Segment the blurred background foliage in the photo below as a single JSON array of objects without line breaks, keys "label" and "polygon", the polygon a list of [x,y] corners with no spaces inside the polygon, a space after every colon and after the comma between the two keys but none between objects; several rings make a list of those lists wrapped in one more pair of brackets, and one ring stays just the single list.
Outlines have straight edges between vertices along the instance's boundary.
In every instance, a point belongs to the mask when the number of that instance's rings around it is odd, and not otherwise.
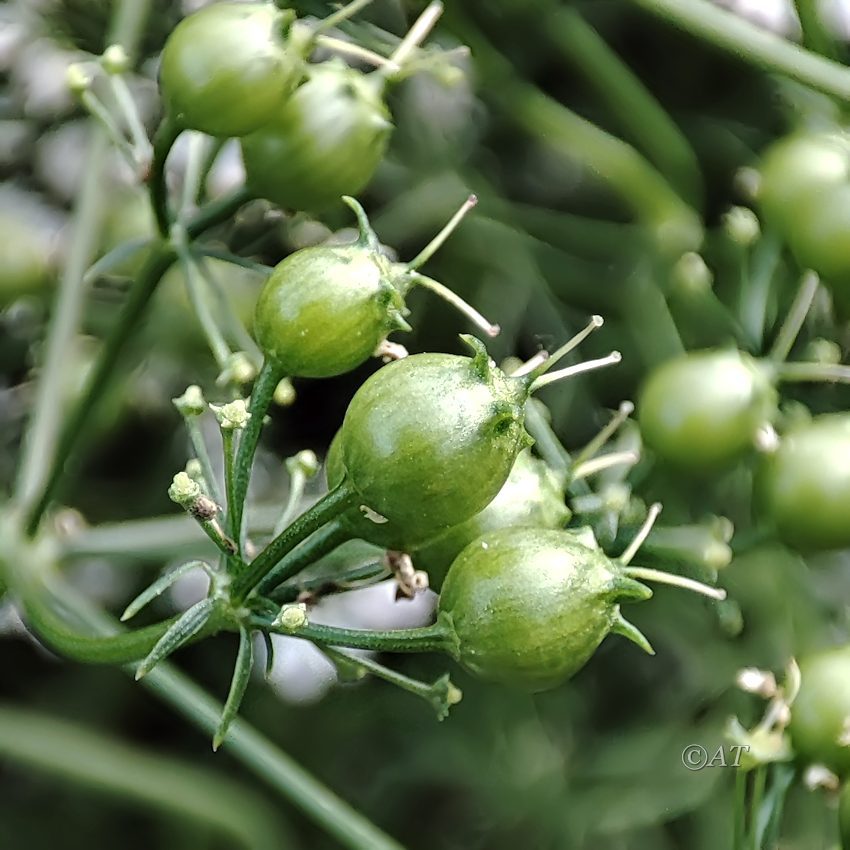
[{"label": "blurred background foliage", "polygon": [[[729,332],[693,294],[675,287],[674,258],[692,246],[692,226],[707,228],[704,252],[721,294],[737,287],[742,265],[720,219],[730,205],[748,201],[734,177],[770,141],[797,125],[840,118],[828,99],[764,73],[642,13],[626,0],[575,2],[495,0],[449,5],[435,37],[441,45],[471,44],[464,78],[451,87],[422,74],[393,90],[391,104],[398,126],[388,159],[362,199],[383,242],[412,257],[471,190],[481,203],[428,269],[504,328],[491,347],[494,357],[527,356],[568,336],[598,311],[608,323],[586,346],[588,356],[621,349],[623,365],[546,393],[556,430],[568,446],[582,445],[638,387],[646,370],[678,349],[726,343]],[[653,659],[619,638],[610,638],[573,682],[534,698],[453,673],[465,697],[444,724],[406,694],[378,681],[336,687],[316,702],[289,702],[259,683],[250,689],[242,713],[290,754],[412,850],[592,848],[596,850],[714,850],[730,845],[734,770],[686,771],[680,757],[688,743],[716,750],[729,715],[753,722],[759,707],[734,689],[735,671],[751,665],[781,670],[789,656],[846,635],[850,558],[841,554],[809,559],[772,544],[748,547],[721,575],[732,602],[724,607],[664,589],[632,615],[658,651]],[[7,608],[8,639],[0,643],[0,847],[77,848],[121,844],[124,848],[337,847],[291,807],[276,801],[224,753],[213,756],[205,739],[132,684],[120,671],[63,663],[24,638]],[[9,490],[32,387],[31,377],[67,244],[67,217],[81,180],[89,125],[64,88],[64,67],[82,51],[101,53],[112,4],[101,0],[17,0],[1,9],[0,173],[0,490]],[[185,436],[169,400],[191,382],[213,387],[216,371],[172,272],[133,348],[136,365],[100,412],[69,502],[78,512],[64,521],[91,524],[171,513],[166,484],[185,461]],[[659,234],[583,165],[582,136],[564,140],[535,105],[541,93],[608,131],[633,141],[634,121],[610,107],[575,43],[574,13],[581,15],[629,66],[682,130],[697,158],[682,166],[671,197],[685,212],[682,232]],[[337,379],[297,383],[297,404],[276,410],[265,441],[258,495],[271,503],[286,495],[279,459],[307,447],[322,456],[354,391],[376,364]],[[649,457],[632,476],[641,498],[665,502],[665,521],[696,521],[709,512],[730,515],[742,535],[751,530],[745,467],[709,483],[674,475]],[[257,204],[241,213],[230,239],[267,264],[351,221],[338,209],[321,223],[276,214]],[[138,771],[152,752],[184,789],[212,783],[194,815],[172,811],[164,800],[124,798],[109,771],[110,752],[138,747]],[[117,608],[162,568],[162,560],[130,558],[115,564],[90,553],[68,565],[85,590]],[[151,233],[150,214],[117,161],[109,169],[101,248]],[[810,850],[837,844],[830,801],[796,786],[788,802],[783,848]],[[175,0],[153,0],[134,89],[151,128],[156,124],[155,59],[166,35],[186,10]],[[126,292],[128,270],[96,279],[86,304],[83,364],[91,361]],[[410,350],[458,350],[456,317],[428,295],[413,295],[417,329],[403,340]],[[179,662],[218,694],[226,690],[235,647],[224,636],[185,651]],[[25,769],[15,757],[14,740],[53,741],[78,768]],[[798,270],[783,256],[777,267],[769,322],[775,329],[792,297]],[[398,0],[377,0],[365,17],[386,30],[400,33],[416,9]],[[259,279],[229,266],[217,271],[248,317]],[[390,661],[412,675],[431,679],[446,668],[442,658],[410,657]],[[817,411],[847,408],[846,392],[793,390]],[[79,759],[103,766],[104,776],[79,781]],[[212,813],[236,808],[245,794],[246,823]],[[224,164],[218,180],[238,180],[238,163]],[[292,4],[303,13],[325,14],[325,3]],[[121,739],[121,744],[85,737],[98,730]]]}]

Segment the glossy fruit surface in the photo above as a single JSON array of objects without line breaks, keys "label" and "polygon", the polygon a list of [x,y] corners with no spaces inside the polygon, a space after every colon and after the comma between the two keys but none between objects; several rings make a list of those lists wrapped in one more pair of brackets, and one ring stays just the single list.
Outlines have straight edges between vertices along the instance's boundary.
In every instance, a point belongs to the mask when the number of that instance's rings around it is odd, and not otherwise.
[{"label": "glossy fruit surface", "polygon": [[663,458],[679,466],[696,470],[707,470],[732,460],[750,447],[759,428],[773,418],[776,408],[776,393],[766,369],[750,356],[737,350],[705,350],[686,354],[664,363],[651,373],[641,392],[638,407],[639,424],[646,443]]},{"label": "glossy fruit surface", "polygon": [[843,302],[850,298],[850,200],[850,182],[821,188],[802,199],[795,209],[795,225],[789,236],[789,242],[796,260],[801,267],[814,269]]},{"label": "glossy fruit surface", "polygon": [[846,776],[850,770],[850,747],[840,742],[847,734],[850,715],[850,646],[841,646],[822,651],[800,661],[801,683],[799,694],[791,707],[790,735],[795,754],[804,764],[815,763],[823,764],[841,776]]},{"label": "glossy fruit surface", "polygon": [[310,67],[308,77],[262,129],[242,139],[242,149],[248,184],[254,193],[286,209],[319,211],[339,202],[342,195],[357,195],[371,179],[383,157],[393,127],[390,114],[384,102],[381,81],[334,61]]},{"label": "glossy fruit surface", "polygon": [[274,362],[283,374],[292,377],[329,377],[349,371],[367,360],[392,330],[409,327],[403,318],[407,313],[404,297],[411,279],[406,266],[392,262],[382,253],[377,239],[369,227],[362,208],[352,199],[347,199],[361,219],[361,237],[350,245],[321,245],[298,250],[277,265],[264,286],[256,307],[254,325],[255,337],[266,358]]},{"label": "glossy fruit surface", "polygon": [[589,659],[602,641],[620,622],[618,601],[624,598],[646,598],[652,593],[641,584],[620,574],[619,569],[599,548],[585,545],[570,531],[515,528],[486,533],[463,550],[448,572],[439,598],[439,611],[449,615],[458,640],[460,662],[479,677],[535,691],[549,689],[572,677]]},{"label": "glossy fruit surface", "polygon": [[758,204],[765,221],[787,236],[795,231],[801,223],[799,204],[803,200],[850,180],[850,140],[845,134],[837,132],[811,133],[799,132],[778,140],[764,154],[760,168],[761,181],[758,192]]},{"label": "glossy fruit surface", "polygon": [[269,121],[281,108],[303,74],[303,58],[295,47],[286,43],[295,15],[291,10],[281,10],[269,2],[222,2],[207,6],[184,19],[170,35],[163,50],[160,69],[160,84],[168,112],[179,128],[196,130],[220,137],[242,136],[256,130]]},{"label": "glossy fruit surface", "polygon": [[759,494],[766,514],[774,524],[779,537],[790,545],[804,549],[825,550],[850,546],[850,414],[830,414],[815,418],[811,423],[799,426],[783,436],[777,450],[764,458],[758,480]]},{"label": "glossy fruit surface", "polygon": [[474,357],[427,353],[410,356],[380,369],[363,384],[350,403],[339,435],[341,462],[345,475],[366,506],[420,541],[472,516],[486,506],[501,489],[518,453],[530,440],[524,428],[524,405],[528,391],[524,381],[508,378],[491,362],[481,343],[473,339],[477,351]]},{"label": "glossy fruit surface", "polygon": [[519,454],[507,480],[495,497],[484,509],[466,521],[451,528],[413,553],[415,565],[429,573],[431,588],[438,588],[455,558],[468,544],[485,533],[512,527],[526,527],[552,529],[562,528],[569,520],[571,513],[565,504],[563,482],[543,461],[533,456],[530,450],[524,450]]}]

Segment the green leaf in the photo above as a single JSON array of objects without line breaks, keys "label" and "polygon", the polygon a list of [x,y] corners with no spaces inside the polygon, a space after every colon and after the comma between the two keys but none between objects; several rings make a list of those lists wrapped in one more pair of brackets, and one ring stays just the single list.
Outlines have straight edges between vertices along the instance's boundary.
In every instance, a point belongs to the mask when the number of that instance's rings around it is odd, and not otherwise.
[{"label": "green leaf", "polygon": [[120,619],[124,622],[135,616],[141,610],[149,604],[179,579],[191,571],[199,567],[209,572],[209,566],[204,561],[192,560],[177,567],[173,570],[163,575],[155,581],[134,599],[126,608]]},{"label": "green leaf", "polygon": [[211,598],[205,598],[184,612],[163,635],[137,669],[134,679],[139,680],[151,670],[161,661],[170,655],[200,631],[210,618],[215,608],[216,602]]},{"label": "green leaf", "polygon": [[244,626],[240,626],[240,637],[238,653],[230,688],[213,741],[213,750],[217,751],[225,739],[230,725],[237,715],[249,681],[253,667],[253,642],[250,633]]}]

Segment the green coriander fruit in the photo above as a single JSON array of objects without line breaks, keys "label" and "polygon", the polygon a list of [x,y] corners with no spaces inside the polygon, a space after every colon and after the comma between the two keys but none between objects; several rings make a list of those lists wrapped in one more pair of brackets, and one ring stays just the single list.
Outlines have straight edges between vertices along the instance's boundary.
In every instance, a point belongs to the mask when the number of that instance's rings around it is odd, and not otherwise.
[{"label": "green coriander fruit", "polygon": [[479,677],[535,691],[552,688],[571,677],[585,664],[609,632],[623,633],[648,650],[645,638],[621,617],[619,602],[650,598],[651,590],[623,573],[620,565],[607,557],[594,543],[566,530],[511,528],[486,533],[463,550],[449,570],[440,594],[439,611],[448,615],[458,641],[459,661]]},{"label": "green coriander fruit", "polygon": [[564,481],[541,460],[533,456],[529,450],[523,450],[518,456],[505,483],[493,499],[484,509],[467,520],[453,527],[414,551],[413,555],[416,566],[428,572],[431,588],[438,588],[452,563],[461,551],[470,543],[485,533],[513,527],[528,527],[546,529],[560,529],[569,521],[571,513],[564,500]]},{"label": "green coriander fruit", "polygon": [[818,417],[784,435],[776,451],[765,456],[757,480],[759,497],[765,512],[773,523],[780,538],[788,544],[802,549],[823,550],[850,547],[850,414],[830,414]]},{"label": "green coriander fruit", "polygon": [[310,67],[307,78],[279,110],[266,116],[268,123],[256,132],[244,137],[241,142],[248,185],[254,193],[286,209],[319,211],[339,202],[340,196],[357,194],[368,184],[382,159],[393,127],[390,114],[383,100],[384,78],[377,75],[366,76],[336,60]]},{"label": "green coriander fruit", "polygon": [[474,358],[433,353],[410,356],[380,369],[363,384],[350,403],[339,435],[341,460],[345,477],[369,509],[404,530],[406,536],[422,540],[472,516],[486,506],[502,487],[520,450],[531,443],[523,424],[527,385],[519,379],[510,379],[492,363],[480,341],[466,338],[475,351]]},{"label": "green coriander fruit", "polygon": [[850,772],[850,749],[845,742],[850,728],[850,646],[845,645],[824,650],[800,661],[801,686],[799,692],[791,708],[790,736],[795,753],[802,762],[823,764],[843,778]]},{"label": "green coriander fruit", "polygon": [[759,170],[761,179],[758,191],[758,204],[765,221],[786,236],[795,232],[806,219],[800,215],[800,203],[814,196],[820,197],[821,192],[850,180],[850,138],[841,132],[823,133],[800,132],[778,140],[765,151]]},{"label": "green coriander fruit", "polygon": [[164,100],[171,119],[182,129],[191,129],[221,137],[243,136],[260,128],[278,113],[304,73],[303,51],[291,39],[295,13],[265,2],[222,2],[208,5],[186,18],[173,30],[163,49],[159,78]]},{"label": "green coriander fruit", "polygon": [[752,445],[758,430],[773,419],[776,412],[777,396],[769,369],[745,353],[735,350],[707,350],[687,354],[664,363],[650,374],[639,397],[638,420],[644,440],[659,456],[679,466],[696,470],[709,470],[732,460]]},{"label": "green coriander fruit", "polygon": [[375,354],[391,331],[410,328],[404,318],[408,313],[404,298],[413,286],[426,286],[448,300],[492,336],[499,330],[438,282],[419,274],[416,269],[442,242],[475,201],[470,199],[417,259],[408,264],[391,261],[382,250],[361,206],[353,198],[345,197],[346,201],[357,214],[360,226],[359,239],[348,245],[320,245],[295,251],[274,269],[260,294],[255,311],[254,335],[266,358],[283,376],[320,378],[338,375],[353,369]]}]

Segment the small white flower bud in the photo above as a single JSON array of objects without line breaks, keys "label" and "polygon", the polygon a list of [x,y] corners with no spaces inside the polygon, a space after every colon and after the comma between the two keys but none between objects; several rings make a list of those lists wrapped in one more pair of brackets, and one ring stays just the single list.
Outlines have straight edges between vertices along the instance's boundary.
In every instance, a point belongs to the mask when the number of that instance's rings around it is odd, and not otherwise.
[{"label": "small white flower bud", "polygon": [[168,494],[170,499],[182,507],[187,510],[191,510],[199,498],[202,494],[200,485],[189,476],[184,470],[176,474],[168,490]]},{"label": "small white flower bud", "polygon": [[115,75],[125,73],[129,68],[129,58],[124,48],[118,44],[111,44],[104,52],[101,57],[101,65],[108,74]]},{"label": "small white flower bud", "polygon": [[209,405],[217,419],[222,430],[239,430],[245,428],[252,415],[248,412],[247,405],[244,399],[237,399],[223,405]]},{"label": "small white flower bud", "polygon": [[200,387],[196,385],[189,385],[182,396],[172,399],[172,402],[180,413],[185,417],[190,416],[198,416],[204,413],[207,405]]},{"label": "small white flower bud", "polygon": [[300,603],[288,604],[281,607],[280,611],[274,621],[274,625],[282,628],[288,631],[294,631],[308,624],[307,607],[305,603],[301,602]]}]

